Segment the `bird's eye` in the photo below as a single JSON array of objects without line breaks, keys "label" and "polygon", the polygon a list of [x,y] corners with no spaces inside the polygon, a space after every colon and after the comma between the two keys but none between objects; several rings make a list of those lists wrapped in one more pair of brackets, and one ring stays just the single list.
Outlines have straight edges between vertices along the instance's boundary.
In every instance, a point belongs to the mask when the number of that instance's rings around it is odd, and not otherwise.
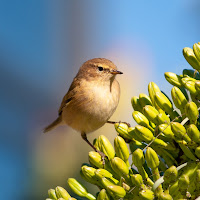
[{"label": "bird's eye", "polygon": [[103,71],[103,67],[99,66],[98,65],[98,70],[101,71]]}]

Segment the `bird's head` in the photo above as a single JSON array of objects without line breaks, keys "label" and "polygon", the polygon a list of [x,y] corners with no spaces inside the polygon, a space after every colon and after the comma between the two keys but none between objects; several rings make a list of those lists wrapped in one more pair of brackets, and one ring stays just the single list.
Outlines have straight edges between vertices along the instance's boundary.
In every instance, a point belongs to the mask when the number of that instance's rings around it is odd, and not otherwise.
[{"label": "bird's head", "polygon": [[89,60],[84,63],[81,67],[78,74],[80,76],[84,75],[83,76],[84,78],[92,80],[93,79],[95,79],[101,81],[107,81],[114,80],[115,76],[118,74],[123,74],[122,72],[118,71],[116,65],[115,67],[114,63],[107,59],[103,58],[95,58],[90,60]]}]

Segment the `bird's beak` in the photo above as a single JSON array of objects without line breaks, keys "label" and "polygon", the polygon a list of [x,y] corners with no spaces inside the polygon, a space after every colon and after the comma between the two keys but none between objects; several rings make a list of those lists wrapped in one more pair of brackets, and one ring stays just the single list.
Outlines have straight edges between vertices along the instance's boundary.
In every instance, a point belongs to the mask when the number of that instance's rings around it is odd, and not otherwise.
[{"label": "bird's beak", "polygon": [[110,73],[113,74],[122,74],[124,73],[117,70],[110,70]]}]

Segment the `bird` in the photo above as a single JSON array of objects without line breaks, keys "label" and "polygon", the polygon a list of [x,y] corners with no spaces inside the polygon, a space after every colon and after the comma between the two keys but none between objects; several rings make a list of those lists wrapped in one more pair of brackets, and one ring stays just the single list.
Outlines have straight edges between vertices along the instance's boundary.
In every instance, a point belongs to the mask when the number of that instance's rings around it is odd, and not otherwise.
[{"label": "bird", "polygon": [[60,125],[67,125],[79,132],[80,132],[82,137],[92,148],[103,156],[103,153],[96,149],[96,148],[87,138],[87,134],[92,132],[102,127],[105,123],[109,123],[114,124],[115,122],[109,120],[118,106],[120,95],[120,85],[116,79],[116,75],[123,74],[121,71],[118,71],[116,65],[111,61],[107,59],[103,58],[93,58],[83,63],[74,79],[73,80],[69,89],[65,96],[63,98],[60,107],[58,111],[58,118],[54,121],[43,130],[44,133],[48,132]]}]

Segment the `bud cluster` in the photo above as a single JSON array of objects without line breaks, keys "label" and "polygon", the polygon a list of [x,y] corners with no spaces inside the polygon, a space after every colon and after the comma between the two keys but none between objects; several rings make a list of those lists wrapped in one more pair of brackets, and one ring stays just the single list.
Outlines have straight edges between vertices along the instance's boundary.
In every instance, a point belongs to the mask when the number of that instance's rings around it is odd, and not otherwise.
[{"label": "bud cluster", "polygon": [[[131,103],[134,110],[132,115],[137,124],[135,127],[130,127],[125,123],[116,123],[115,126],[118,135],[114,140],[114,148],[105,136],[101,135],[94,142],[95,147],[107,156],[104,163],[99,153],[93,151],[89,152],[89,164],[84,164],[81,168],[81,177],[86,181],[98,187],[99,191],[96,195],[96,197],[89,193],[83,185],[73,178],[68,178],[68,183],[73,192],[77,195],[89,199],[105,200],[114,199],[126,199],[145,200],[158,199],[162,200],[183,199],[195,199],[200,196],[200,165],[199,161],[200,155],[200,122],[199,118],[200,96],[200,43],[195,43],[192,49],[187,47],[183,49],[183,55],[193,69],[184,69],[181,75],[170,72],[165,72],[165,77],[168,82],[173,85],[171,92],[171,99],[163,92],[159,88],[154,82],[150,82],[148,86],[148,95],[142,94],[132,97]],[[60,187],[48,190],[49,199],[62,200],[74,199],[68,194],[66,190]]]}]

